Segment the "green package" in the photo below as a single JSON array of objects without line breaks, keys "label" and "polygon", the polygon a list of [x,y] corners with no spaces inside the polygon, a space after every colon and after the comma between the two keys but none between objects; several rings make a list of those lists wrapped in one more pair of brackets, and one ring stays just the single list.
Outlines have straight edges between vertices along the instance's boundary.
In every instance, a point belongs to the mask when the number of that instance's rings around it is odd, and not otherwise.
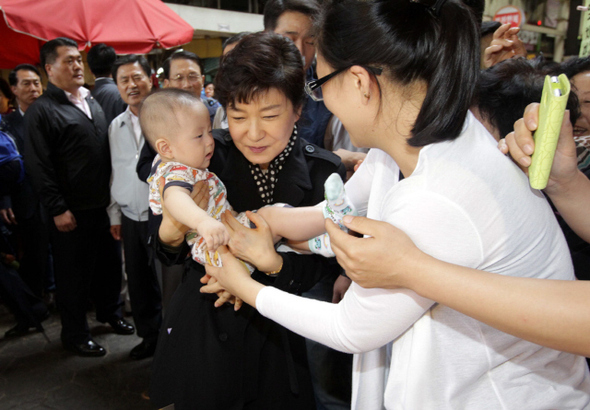
[{"label": "green package", "polygon": [[531,187],[535,189],[544,189],[547,185],[560,132],[566,106],[570,91],[570,84],[568,79],[563,73],[557,77],[546,76],[544,84],[539,112],[539,125],[537,130],[534,135],[535,147],[529,172],[529,178]]}]

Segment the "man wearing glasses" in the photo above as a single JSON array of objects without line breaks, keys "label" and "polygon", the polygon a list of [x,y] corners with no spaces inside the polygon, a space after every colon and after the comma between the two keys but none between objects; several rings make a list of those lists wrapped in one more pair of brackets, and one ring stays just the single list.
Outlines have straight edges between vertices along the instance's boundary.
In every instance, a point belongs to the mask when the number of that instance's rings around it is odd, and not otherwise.
[{"label": "man wearing glasses", "polygon": [[217,109],[220,105],[216,100],[201,96],[201,92],[203,88],[204,81],[203,68],[201,61],[197,55],[191,52],[185,51],[177,51],[165,61],[162,67],[163,71],[163,88],[178,88],[190,92],[201,99],[209,111],[212,123]]}]

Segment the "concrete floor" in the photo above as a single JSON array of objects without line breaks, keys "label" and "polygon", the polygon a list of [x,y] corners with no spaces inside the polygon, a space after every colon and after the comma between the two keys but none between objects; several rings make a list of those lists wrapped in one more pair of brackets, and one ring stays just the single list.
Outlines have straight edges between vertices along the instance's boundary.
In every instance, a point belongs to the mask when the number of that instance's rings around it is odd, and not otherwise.
[{"label": "concrete floor", "polygon": [[109,326],[95,321],[92,312],[88,314],[91,332],[95,341],[107,349],[107,355],[101,358],[89,358],[79,357],[64,350],[61,346],[59,335],[61,326],[58,314],[53,314],[43,324],[50,341],[48,344],[41,333],[31,333],[23,337],[14,339],[3,339],[4,332],[14,325],[13,317],[0,305],[0,410],[31,410],[35,409],[70,410],[151,410],[155,408],[151,405],[147,396],[150,373],[151,358],[138,361],[131,360],[128,355],[130,350],[142,340],[135,335],[125,336],[114,334]]}]

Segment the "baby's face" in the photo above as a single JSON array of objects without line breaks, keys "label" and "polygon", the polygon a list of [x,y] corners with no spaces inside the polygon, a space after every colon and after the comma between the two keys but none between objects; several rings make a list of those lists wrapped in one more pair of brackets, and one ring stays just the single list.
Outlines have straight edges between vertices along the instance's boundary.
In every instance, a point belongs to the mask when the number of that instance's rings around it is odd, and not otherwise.
[{"label": "baby's face", "polygon": [[170,145],[172,152],[173,160],[194,168],[200,169],[204,169],[208,167],[214,150],[214,140],[211,133],[211,126],[209,114],[207,110],[203,104],[195,104],[195,106],[180,109],[176,114],[179,125],[176,134],[170,138]]}]

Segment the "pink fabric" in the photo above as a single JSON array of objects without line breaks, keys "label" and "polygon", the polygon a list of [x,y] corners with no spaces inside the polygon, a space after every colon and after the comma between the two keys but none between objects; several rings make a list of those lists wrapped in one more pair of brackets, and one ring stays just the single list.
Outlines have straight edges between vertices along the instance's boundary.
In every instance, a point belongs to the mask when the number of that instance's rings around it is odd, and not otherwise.
[{"label": "pink fabric", "polygon": [[[0,68],[13,68],[15,64],[9,64],[8,59],[20,49],[27,49],[27,53],[36,55],[38,63],[39,42],[35,39],[46,41],[58,37],[67,37],[77,42],[81,49],[88,48],[97,43],[105,43],[115,48],[117,54],[146,54],[154,48],[169,48],[191,42],[193,34],[193,28],[160,0],[0,0],[0,8],[2,14],[0,34],[8,29],[27,34],[34,38],[24,43],[17,41],[5,42],[3,37],[0,53]],[[35,47],[34,53],[30,53],[29,47]]]},{"label": "pink fabric", "polygon": [[80,98],[75,97],[73,94],[68,92],[64,90],[65,93],[70,102],[76,106],[88,116],[88,118],[92,119],[92,114],[89,106],[86,99],[90,93],[90,91],[83,87],[80,87],[79,94]]}]

